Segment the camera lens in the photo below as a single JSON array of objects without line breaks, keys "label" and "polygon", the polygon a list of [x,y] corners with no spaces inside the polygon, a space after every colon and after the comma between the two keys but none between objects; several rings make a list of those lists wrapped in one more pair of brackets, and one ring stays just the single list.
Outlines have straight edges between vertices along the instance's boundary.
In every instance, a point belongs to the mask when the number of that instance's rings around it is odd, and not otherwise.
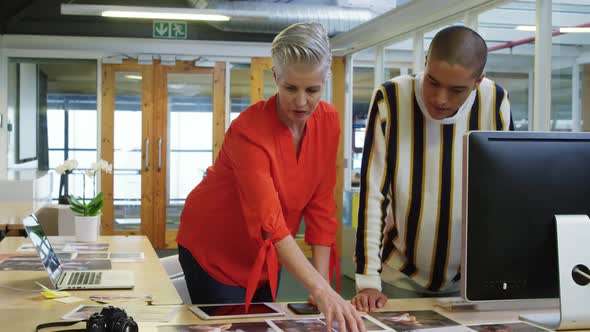
[{"label": "camera lens", "polygon": [[132,317],[128,317],[123,320],[118,321],[123,323],[119,326],[113,331],[128,332],[137,332],[138,330],[138,326],[136,322],[134,321]]}]

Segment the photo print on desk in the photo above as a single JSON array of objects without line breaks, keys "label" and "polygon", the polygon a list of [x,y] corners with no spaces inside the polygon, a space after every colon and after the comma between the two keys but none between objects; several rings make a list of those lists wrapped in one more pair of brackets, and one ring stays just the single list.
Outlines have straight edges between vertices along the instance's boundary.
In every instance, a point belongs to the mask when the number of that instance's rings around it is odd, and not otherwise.
[{"label": "photo print on desk", "polygon": [[[39,256],[36,254],[0,254],[0,263],[1,261],[10,260],[38,260]],[[55,255],[57,255],[58,259],[62,260],[65,259],[71,259],[72,257],[72,253],[59,253]]]},{"label": "photo print on desk", "polygon": [[[26,243],[19,246],[16,250],[18,252],[35,252],[36,250],[34,245],[30,243]],[[57,252],[64,251],[63,249],[65,248],[66,244],[64,243],[51,243],[53,250]]]},{"label": "photo print on desk", "polygon": [[[367,332],[371,332],[386,331],[390,330],[390,328],[371,317],[370,316],[366,316],[361,314],[361,318]],[[333,330],[337,332],[339,331],[339,326],[337,321],[333,321]],[[325,318],[320,318],[320,319],[324,324],[325,322]]]},{"label": "photo print on desk", "polygon": [[142,262],[145,260],[145,256],[143,252],[114,252],[110,253],[106,252],[77,252],[70,255],[74,255],[74,259],[79,260],[89,260],[98,259],[109,260],[109,259],[113,262],[121,263],[122,262]]},{"label": "photo print on desk", "polygon": [[418,331],[436,329],[437,331],[448,330],[458,331],[459,330],[468,330],[456,322],[432,310],[424,310],[422,311],[404,311],[374,312],[369,315],[390,328],[399,332],[412,331]]},{"label": "photo print on desk", "polygon": [[[65,259],[60,261],[62,268],[67,271],[103,270],[112,270],[111,260],[73,260]],[[0,271],[43,271],[45,269],[38,257],[34,259],[7,259],[1,262],[0,263]]]},{"label": "photo print on desk", "polygon": [[[133,317],[134,320],[138,322],[168,322],[176,315],[182,306],[171,305],[169,306],[125,306],[119,307],[126,311],[127,315]],[[62,319],[67,320],[81,320],[88,319],[93,313],[100,313],[105,306],[99,305],[79,305],[79,306],[70,311],[63,316]]]},{"label": "photo print on desk", "polygon": [[214,324],[204,324],[182,325],[178,325],[158,326],[156,331],[160,332],[223,332],[276,332],[267,322],[263,321],[261,322],[230,323]]},{"label": "photo print on desk", "polygon": [[326,332],[326,325],[323,321],[318,318],[290,318],[284,319],[268,320],[266,321],[278,331],[291,332]]},{"label": "photo print on desk", "polygon": [[[62,251],[70,252],[91,251],[108,251],[109,247],[109,243],[96,243],[74,242],[70,242],[72,243],[67,243],[64,247]],[[54,248],[54,250],[58,250],[56,249]]]},{"label": "photo print on desk", "polygon": [[547,330],[522,322],[513,322],[511,323],[498,323],[490,324],[472,325],[467,327],[473,330],[480,332],[545,332],[551,330]]},{"label": "photo print on desk", "polygon": [[145,257],[144,252],[111,252],[109,256],[112,262],[140,262],[144,261]]},{"label": "photo print on desk", "polygon": [[109,259],[109,253],[103,252],[95,252],[97,253],[91,252],[77,252],[79,253],[75,253],[75,259],[78,260],[78,259],[83,260],[106,259]]}]

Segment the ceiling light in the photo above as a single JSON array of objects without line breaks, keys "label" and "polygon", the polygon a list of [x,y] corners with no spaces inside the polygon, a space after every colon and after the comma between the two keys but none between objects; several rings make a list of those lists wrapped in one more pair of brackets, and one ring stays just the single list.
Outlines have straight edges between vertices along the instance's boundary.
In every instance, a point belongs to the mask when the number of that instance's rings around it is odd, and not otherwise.
[{"label": "ceiling light", "polygon": [[166,12],[162,11],[154,12],[128,11],[113,11],[109,10],[101,12],[101,16],[107,17],[130,18],[160,19],[177,20],[185,20],[208,21],[230,21],[230,16],[211,14],[196,14],[182,13]]},{"label": "ceiling light", "polygon": [[174,20],[225,21],[230,20],[230,16],[224,15],[226,13],[218,10],[210,9],[178,8],[150,7],[134,6],[99,5],[89,5],[61,4],[61,15],[78,15],[97,16],[127,18],[160,19]]},{"label": "ceiling light", "polygon": [[563,33],[590,33],[590,27],[563,27],[558,30]]},{"label": "ceiling light", "polygon": [[[590,27],[563,27],[559,28],[559,33],[590,33]],[[519,26],[515,28],[516,30],[525,31],[530,31],[535,32],[537,27],[533,26]]]},{"label": "ceiling light", "polygon": [[518,26],[514,29],[522,31],[532,31],[532,32],[536,31],[536,27],[534,26]]},{"label": "ceiling light", "polygon": [[133,80],[142,80],[142,76],[138,75],[126,75],[124,76],[126,79]]}]

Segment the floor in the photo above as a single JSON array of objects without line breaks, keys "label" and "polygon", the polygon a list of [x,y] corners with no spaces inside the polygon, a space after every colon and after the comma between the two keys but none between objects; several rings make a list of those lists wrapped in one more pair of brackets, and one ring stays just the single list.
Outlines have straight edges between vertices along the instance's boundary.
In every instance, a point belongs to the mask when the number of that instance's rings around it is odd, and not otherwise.
[{"label": "floor", "polygon": [[[281,272],[281,279],[279,285],[279,290],[277,296],[277,301],[306,301],[308,294],[307,290],[296,281],[291,274],[284,270]],[[355,295],[355,288],[354,281],[348,277],[343,275],[341,278],[341,286],[340,293],[343,298],[350,299]],[[159,257],[163,257],[177,254],[177,249],[157,249],[156,251]]]}]

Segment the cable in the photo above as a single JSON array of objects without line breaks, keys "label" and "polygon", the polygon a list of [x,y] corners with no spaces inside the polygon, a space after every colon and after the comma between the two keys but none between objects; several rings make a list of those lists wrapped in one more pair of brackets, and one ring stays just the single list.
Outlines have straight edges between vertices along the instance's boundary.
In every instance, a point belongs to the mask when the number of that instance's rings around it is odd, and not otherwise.
[{"label": "cable", "polygon": [[15,288],[9,286],[1,285],[0,284],[0,288],[8,289],[17,291],[22,292],[33,293],[37,293],[41,291],[39,290],[30,290]]},{"label": "cable", "polygon": [[590,281],[590,275],[584,272],[577,267],[576,266],[573,270],[573,272],[575,272],[586,278],[586,279]]}]

